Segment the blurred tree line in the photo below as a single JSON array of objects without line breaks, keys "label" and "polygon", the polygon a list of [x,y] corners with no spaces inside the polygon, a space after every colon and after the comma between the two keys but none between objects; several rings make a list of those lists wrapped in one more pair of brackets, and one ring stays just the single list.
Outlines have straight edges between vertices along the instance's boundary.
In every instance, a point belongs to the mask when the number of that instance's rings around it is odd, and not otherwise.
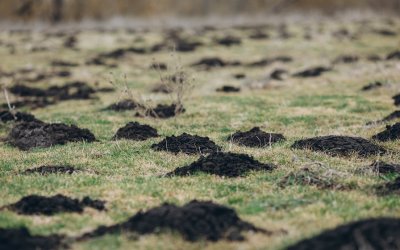
[{"label": "blurred tree line", "polygon": [[230,15],[249,14],[257,14],[281,11],[306,10],[317,10],[329,13],[355,8],[388,11],[400,13],[400,0],[0,0],[0,20],[43,20],[50,21],[55,23],[63,21],[78,21],[86,18],[99,20],[115,16],[142,17],[179,15],[178,16]]}]

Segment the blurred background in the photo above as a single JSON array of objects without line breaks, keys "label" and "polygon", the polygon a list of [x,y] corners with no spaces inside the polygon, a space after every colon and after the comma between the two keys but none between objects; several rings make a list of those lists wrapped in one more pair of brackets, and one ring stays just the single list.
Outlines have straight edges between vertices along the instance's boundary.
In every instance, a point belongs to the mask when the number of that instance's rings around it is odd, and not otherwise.
[{"label": "blurred background", "polygon": [[396,14],[400,14],[400,0],[0,0],[0,21],[44,21],[54,23],[88,20],[105,20],[117,17],[139,18],[166,17],[192,17],[215,16],[259,15],[264,14],[304,11],[316,11],[325,14],[334,14],[342,11],[351,10],[389,12]]}]

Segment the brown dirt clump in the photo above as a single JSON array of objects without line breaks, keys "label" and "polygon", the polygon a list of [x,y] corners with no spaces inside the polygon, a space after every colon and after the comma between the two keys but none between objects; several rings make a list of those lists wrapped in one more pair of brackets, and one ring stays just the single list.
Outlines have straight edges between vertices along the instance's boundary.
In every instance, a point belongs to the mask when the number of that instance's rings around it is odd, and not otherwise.
[{"label": "brown dirt clump", "polygon": [[240,38],[231,36],[227,36],[216,40],[216,42],[217,44],[229,47],[235,45],[240,45],[242,42]]},{"label": "brown dirt clump", "polygon": [[228,85],[226,85],[222,86],[223,87],[217,89],[216,91],[219,92],[231,93],[240,92],[241,89],[240,88]]},{"label": "brown dirt clump", "polygon": [[388,182],[381,185],[378,185],[376,188],[377,193],[380,195],[388,195],[393,194],[400,195],[400,177],[397,177],[395,180],[391,181]]},{"label": "brown dirt clump", "polygon": [[7,110],[2,110],[4,111],[0,111],[0,122],[1,122],[5,123],[10,121],[23,122],[27,122],[38,121],[33,115],[26,113],[21,112],[17,112],[14,114]]},{"label": "brown dirt clump", "polygon": [[10,229],[0,228],[0,249],[7,250],[47,250],[64,249],[68,249],[68,245],[64,242],[63,242],[65,237],[61,235],[55,235],[41,236],[33,235],[29,232],[27,228],[22,227],[20,228],[12,228]]},{"label": "brown dirt clump", "polygon": [[141,105],[134,101],[129,99],[125,99],[127,100],[123,100],[116,103],[112,104],[103,110],[110,110],[119,112],[124,111],[130,110],[134,110],[139,107],[141,107]]},{"label": "brown dirt clump", "polygon": [[31,168],[26,170],[21,173],[26,174],[37,174],[41,175],[58,174],[71,174],[76,172],[80,170],[70,166],[39,166],[41,167]]},{"label": "brown dirt clump", "polygon": [[384,162],[380,161],[376,161],[366,168],[368,168],[370,170],[375,173],[382,174],[400,174],[400,165],[398,164],[391,164]]},{"label": "brown dirt clump", "polygon": [[27,150],[38,147],[41,148],[50,147],[56,145],[63,145],[69,142],[93,142],[96,140],[93,134],[87,129],[81,129],[74,125],[56,124],[51,124],[40,122],[23,122],[15,125],[9,134],[7,138],[7,142],[11,145],[17,147],[22,150]]},{"label": "brown dirt clump", "polygon": [[361,91],[368,91],[380,88],[384,86],[385,85],[381,82],[377,81],[378,82],[374,82],[367,85],[363,87],[362,87]]},{"label": "brown dirt clump", "polygon": [[149,139],[149,138],[158,137],[158,135],[157,130],[147,125],[142,125],[137,122],[129,122],[129,123],[124,126],[124,127],[120,128],[114,136],[113,139],[115,140],[122,139],[126,139],[138,141],[143,141]]},{"label": "brown dirt clump", "polygon": [[389,53],[386,58],[388,60],[400,60],[400,51],[396,51]]},{"label": "brown dirt clump", "polygon": [[294,74],[293,76],[298,77],[308,78],[311,77],[317,77],[321,75],[326,72],[331,71],[331,69],[330,68],[322,67],[314,67],[316,68],[311,68]]},{"label": "brown dirt clump", "polygon": [[64,212],[69,213],[82,213],[85,207],[90,207],[100,211],[105,211],[104,201],[98,200],[93,200],[89,197],[85,197],[81,200],[73,199],[59,194],[54,196],[48,197],[37,195],[32,195],[24,197],[16,203],[6,206],[6,208],[23,215],[40,215],[51,216],[55,214]]},{"label": "brown dirt clump", "polygon": [[272,144],[286,140],[284,136],[281,134],[271,133],[267,133],[263,131],[258,127],[256,127],[248,131],[244,132],[239,131],[231,135],[228,139],[229,140],[236,144],[251,147],[263,147],[272,145]]},{"label": "brown dirt clump", "polygon": [[[185,112],[185,109],[181,106],[179,106],[175,104],[168,105],[162,104],[158,104],[155,108],[147,109],[144,115],[149,117],[165,119],[173,117],[177,115]],[[138,113],[137,116],[141,116],[142,115]]]},{"label": "brown dirt clump", "polygon": [[400,220],[395,218],[379,218],[375,219],[370,219],[358,221],[336,227],[311,238],[303,240],[287,248],[286,250],[318,250],[322,249],[327,250],[364,249],[398,249],[400,245]]},{"label": "brown dirt clump", "polygon": [[165,151],[174,153],[197,154],[206,154],[220,151],[222,149],[207,137],[201,137],[196,135],[192,135],[185,133],[181,134],[183,135],[166,137],[165,139],[158,143],[152,145],[152,149],[159,151]]},{"label": "brown dirt clump", "polygon": [[333,156],[348,156],[352,154],[357,154],[361,156],[365,157],[373,155],[381,155],[387,152],[386,150],[380,146],[376,145],[369,141],[365,139],[359,137],[337,136],[323,136],[319,137],[312,138],[296,141],[292,146],[293,149],[309,149],[313,151],[321,151]]},{"label": "brown dirt clump", "polygon": [[372,138],[376,140],[383,141],[389,141],[396,140],[400,139],[400,123],[395,123],[397,124],[391,125],[393,126],[387,125],[386,130],[381,132],[376,135],[375,134]]},{"label": "brown dirt clump", "polygon": [[166,175],[169,176],[186,176],[195,174],[201,172],[221,176],[233,178],[234,177],[238,177],[246,175],[249,171],[271,171],[277,167],[271,164],[264,164],[259,162],[255,160],[250,156],[244,154],[224,153],[218,152],[220,153],[213,153],[205,157],[201,155],[200,159],[190,165],[178,168],[171,172]]},{"label": "brown dirt clump", "polygon": [[194,200],[181,207],[166,203],[160,206],[148,210],[144,212],[140,211],[125,222],[111,226],[102,226],[90,233],[84,235],[79,239],[84,240],[109,234],[113,234],[127,232],[132,232],[141,235],[152,234],[162,232],[167,230],[180,233],[185,240],[193,242],[203,240],[212,241],[214,242],[223,239],[233,241],[241,241],[245,240],[242,232],[252,231],[262,233],[270,233],[267,231],[257,227],[247,222],[241,220],[233,209],[207,201],[200,201]]}]

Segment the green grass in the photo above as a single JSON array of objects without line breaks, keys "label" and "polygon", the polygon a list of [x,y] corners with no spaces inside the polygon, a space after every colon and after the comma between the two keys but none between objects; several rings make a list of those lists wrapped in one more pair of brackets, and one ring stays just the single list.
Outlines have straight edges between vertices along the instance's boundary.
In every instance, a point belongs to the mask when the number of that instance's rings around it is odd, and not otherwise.
[{"label": "green grass", "polygon": [[[245,82],[232,78],[234,73],[245,73],[251,80],[263,77],[277,67],[285,68],[292,73],[308,67],[327,63],[343,53],[356,53],[362,57],[371,54],[384,55],[398,47],[398,38],[382,38],[367,33],[358,41],[339,42],[324,35],[317,36],[311,41],[302,40],[300,27],[293,23],[293,29],[297,36],[284,42],[275,38],[265,41],[253,41],[245,39],[242,47],[225,48],[208,45],[193,53],[180,53],[179,57],[183,65],[188,65],[205,56],[217,55],[225,59],[239,59],[245,62],[255,61],[265,56],[292,55],[295,61],[286,65],[274,65],[263,68],[234,67],[204,71],[188,69],[196,77],[197,85],[192,94],[185,102],[186,113],[172,119],[162,120],[135,117],[133,112],[118,113],[100,110],[121,98],[121,93],[101,94],[97,100],[65,102],[32,112],[37,118],[50,122],[62,122],[90,129],[99,141],[94,143],[76,143],[25,152],[0,143],[0,207],[15,202],[24,196],[32,194],[54,195],[59,193],[77,198],[88,196],[107,201],[108,212],[89,210],[82,214],[61,214],[50,217],[38,216],[21,216],[9,211],[0,211],[0,228],[26,226],[35,234],[61,233],[76,236],[102,225],[111,225],[125,220],[140,210],[157,206],[164,202],[183,204],[193,199],[207,200],[233,207],[243,219],[273,231],[287,231],[286,235],[276,234],[269,236],[246,233],[246,242],[193,243],[185,242],[180,236],[172,233],[135,238],[128,235],[112,235],[82,243],[72,244],[74,249],[281,249],[299,240],[340,224],[363,218],[400,215],[400,202],[397,195],[377,196],[373,186],[395,178],[391,176],[385,180],[376,176],[354,173],[357,168],[371,164],[377,157],[362,158],[352,157],[345,158],[331,157],[322,153],[290,149],[291,144],[297,139],[311,136],[337,134],[369,138],[383,129],[385,125],[365,126],[368,121],[378,120],[395,110],[390,97],[399,91],[395,85],[370,92],[360,92],[361,87],[378,78],[393,83],[400,81],[396,62],[385,62],[387,66],[384,70],[364,59],[353,65],[338,65],[335,70],[318,78],[306,79],[289,78],[283,82],[276,82],[260,90],[246,89],[237,94],[219,94],[214,90],[225,83],[245,86]],[[189,177],[163,178],[159,176],[196,160],[199,156],[176,155],[151,150],[150,146],[166,136],[184,133],[208,136],[227,151],[250,154],[260,161],[279,165],[275,171],[266,173],[254,172],[244,177],[231,179],[201,174]],[[25,54],[26,48],[19,37],[0,33],[0,40],[17,42],[17,54],[11,55],[2,47],[0,51],[6,72],[30,63],[36,67],[46,69],[50,58],[64,58],[83,63],[87,57],[119,47],[129,47],[138,35],[144,38],[143,44],[153,44],[161,40],[161,34],[155,32],[127,35],[121,32],[116,34],[87,32],[79,35],[81,52],[63,51]],[[159,81],[156,74],[148,69],[154,56],[158,61],[172,62],[168,52],[153,55],[131,55],[118,61],[120,68],[111,70],[116,75],[127,74],[129,87],[158,102],[168,102],[168,98],[162,95],[149,94],[149,89]],[[294,185],[283,188],[278,186],[283,177],[317,162],[342,174],[340,182],[353,184],[354,188],[346,191],[334,190],[322,190],[312,186]],[[283,133],[288,140],[268,148],[255,149],[231,145],[227,139],[230,134],[238,130],[246,130],[258,125],[265,131]],[[161,137],[142,142],[110,140],[117,129],[130,121],[137,121],[157,128]],[[47,164],[69,164],[84,170],[72,175],[57,175],[45,176],[20,174],[24,169]],[[79,67],[73,70],[73,79],[97,83],[103,87],[108,86],[110,70],[98,67]],[[396,153],[378,158],[388,162],[399,163],[398,142],[380,143]],[[5,138],[12,124],[0,127],[0,136]],[[328,32],[342,26],[330,21],[327,25]],[[205,35],[202,39],[208,43],[217,32]],[[63,79],[55,79],[53,83],[62,84]],[[245,31],[234,31],[245,36]],[[45,86],[47,81],[36,85]],[[352,28],[356,23],[348,23]],[[400,27],[397,20],[396,29]]]}]

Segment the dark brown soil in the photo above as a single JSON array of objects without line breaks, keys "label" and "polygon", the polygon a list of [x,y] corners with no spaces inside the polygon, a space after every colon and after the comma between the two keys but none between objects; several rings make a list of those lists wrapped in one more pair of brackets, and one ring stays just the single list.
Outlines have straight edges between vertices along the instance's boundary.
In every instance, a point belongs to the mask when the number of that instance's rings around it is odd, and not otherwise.
[{"label": "dark brown soil", "polygon": [[251,171],[271,171],[276,167],[271,164],[264,164],[259,162],[255,160],[250,156],[243,154],[228,153],[216,152],[218,153],[213,153],[205,157],[201,155],[200,159],[190,165],[178,168],[171,172],[166,175],[169,176],[186,176],[195,174],[201,172],[230,178],[244,176]]},{"label": "dark brown soil", "polygon": [[231,46],[236,45],[240,45],[242,42],[240,38],[231,36],[226,36],[226,37],[218,39],[216,41],[217,44],[230,47]]},{"label": "dark brown soil", "polygon": [[257,127],[245,132],[241,132],[239,131],[235,133],[228,138],[228,140],[239,145],[241,145],[249,147],[263,147],[272,145],[272,144],[286,140],[284,136],[281,134],[271,133],[267,133],[263,131],[258,127]]},{"label": "dark brown soil", "polygon": [[373,32],[379,35],[384,36],[396,36],[397,34],[397,33],[391,30],[383,29],[377,29],[373,30]]},{"label": "dark brown soil", "polygon": [[22,150],[28,150],[37,147],[43,148],[46,147],[50,147],[56,145],[63,145],[69,142],[93,142],[96,140],[93,134],[87,129],[81,129],[74,125],[69,126],[64,124],[49,124],[41,122],[23,122],[15,125],[9,134],[7,138],[8,143]]},{"label": "dark brown soil", "polygon": [[192,66],[204,66],[208,68],[219,67],[223,67],[228,65],[228,63],[221,59],[217,57],[212,57],[208,58],[204,58],[199,61],[199,62],[192,64]]},{"label": "dark brown soil", "polygon": [[216,91],[219,92],[231,93],[234,92],[240,92],[240,88],[228,85],[226,85],[222,86],[223,87],[217,89]]},{"label": "dark brown soil", "polygon": [[175,136],[167,137],[159,143],[151,145],[153,150],[160,151],[167,151],[173,153],[198,154],[206,154],[220,151],[222,149],[207,137],[202,137],[185,133],[179,136]]},{"label": "dark brown soil", "polygon": [[103,226],[90,233],[88,233],[81,237],[81,240],[84,240],[109,234],[113,234],[127,232],[133,232],[142,235],[157,233],[165,231],[171,231],[178,232],[185,240],[193,242],[202,240],[213,241],[217,241],[223,239],[233,241],[241,241],[245,240],[242,232],[250,231],[262,233],[270,233],[263,229],[258,228],[251,224],[241,220],[233,209],[211,202],[204,202],[194,200],[181,207],[166,203],[158,207],[153,208],[144,212],[140,211],[125,222],[111,226]]},{"label": "dark brown soil", "polygon": [[389,60],[400,60],[400,51],[395,51],[387,55],[386,59]]},{"label": "dark brown soil", "polygon": [[8,229],[0,228],[0,249],[5,250],[49,250],[64,249],[68,249],[68,245],[63,242],[64,236],[60,235],[56,235],[42,236],[31,235],[27,228],[22,227],[20,228],[16,228]]},{"label": "dark brown soil", "polygon": [[246,78],[246,74],[240,73],[236,74],[234,76],[235,79],[242,79]]},{"label": "dark brown soil", "polygon": [[285,79],[283,79],[283,75],[284,75],[288,73],[286,70],[278,69],[276,70],[274,70],[270,75],[270,77],[271,79],[281,81]]},{"label": "dark brown soil", "polygon": [[400,106],[400,94],[398,94],[392,97],[393,101],[394,99],[394,103],[396,106]]},{"label": "dark brown soil", "polygon": [[393,194],[400,195],[400,177],[397,177],[395,180],[388,182],[382,185],[377,186],[376,188],[377,194],[382,195],[388,195]]},{"label": "dark brown soil", "polygon": [[382,119],[381,122],[388,122],[393,120],[398,119],[400,118],[400,110],[396,110],[398,111],[395,111],[390,114]]},{"label": "dark brown soil", "polygon": [[7,110],[2,110],[4,111],[0,111],[0,122],[4,122],[3,123],[11,121],[21,122],[25,122],[38,121],[33,115],[21,112],[17,112],[14,114]]},{"label": "dark brown soil", "polygon": [[314,67],[316,68],[311,68],[294,74],[293,76],[298,77],[306,78],[311,77],[317,77],[321,75],[326,72],[331,71],[331,69],[330,68],[322,67]]},{"label": "dark brown soil", "polygon": [[[185,109],[181,106],[179,107],[175,104],[168,105],[160,104],[155,107],[155,108],[147,110],[145,114],[145,116],[156,118],[166,119],[169,118],[173,117],[177,115],[185,112]],[[137,114],[137,116],[142,116],[139,114]]]},{"label": "dark brown soil", "polygon": [[81,200],[73,199],[59,194],[54,196],[48,197],[37,195],[32,195],[24,197],[16,203],[7,206],[5,207],[19,214],[28,215],[42,215],[51,216],[58,213],[82,213],[85,207],[90,207],[97,210],[102,211],[106,210],[104,206],[105,202],[100,200],[93,200],[89,197],[85,197]]},{"label": "dark brown soil", "polygon": [[400,165],[398,164],[391,164],[380,161],[376,161],[367,168],[371,169],[374,173],[383,174],[400,174]]},{"label": "dark brown soil", "polygon": [[79,66],[79,64],[71,62],[60,60],[55,60],[51,62],[51,66],[56,67],[75,67]]},{"label": "dark brown soil", "polygon": [[119,112],[131,110],[135,110],[137,108],[141,106],[141,105],[134,101],[129,99],[125,99],[127,100],[123,100],[116,103],[112,104],[104,109],[105,110],[110,110]]},{"label": "dark brown soil", "polygon": [[359,57],[354,55],[342,55],[344,56],[340,56],[336,58],[333,62],[335,64],[343,63],[346,64],[355,63],[359,61]]},{"label": "dark brown soil", "polygon": [[393,126],[387,125],[386,130],[381,132],[376,135],[375,134],[372,138],[376,140],[383,141],[390,141],[400,139],[400,123],[395,123],[397,124],[391,125]]},{"label": "dark brown soil", "polygon": [[56,174],[70,174],[74,173],[78,171],[76,168],[69,166],[40,166],[40,167],[28,169],[22,172],[24,174],[37,174],[41,175]]},{"label": "dark brown soil", "polygon": [[158,135],[157,130],[147,125],[142,125],[137,122],[129,122],[129,123],[124,126],[124,127],[120,128],[114,136],[113,139],[116,140],[121,139],[125,139],[139,141],[143,141],[149,139],[149,138],[158,137]]},{"label": "dark brown soil", "polygon": [[320,189],[328,189],[341,190],[348,189],[345,185],[338,183],[336,179],[332,178],[331,176],[327,177],[322,176],[322,175],[307,168],[304,168],[296,172],[292,172],[287,175],[280,181],[279,186],[282,188],[293,185],[301,185],[314,186]]},{"label": "dark brown soil", "polygon": [[378,82],[374,82],[367,85],[362,88],[361,91],[368,91],[380,88],[384,86],[385,85],[381,82],[377,81]]},{"label": "dark brown soil", "polygon": [[395,218],[379,218],[375,219],[371,219],[363,220],[339,226],[336,228],[328,230],[316,236],[299,242],[294,245],[287,248],[287,250],[348,250],[363,249],[380,250],[399,249],[400,243],[400,220]]},{"label": "dark brown soil", "polygon": [[164,63],[160,63],[154,62],[156,63],[152,63],[150,66],[150,69],[160,70],[164,70],[163,71],[168,69],[168,66]]},{"label": "dark brown soil", "polygon": [[357,154],[361,156],[381,155],[387,152],[385,149],[365,139],[358,137],[336,136],[322,136],[320,137],[311,138],[297,141],[292,145],[292,149],[309,149],[313,151],[321,151],[333,156],[348,156],[353,154]]},{"label": "dark brown soil", "polygon": [[261,67],[269,65],[276,62],[287,63],[291,62],[294,60],[290,57],[286,56],[276,56],[278,57],[262,59],[258,61],[253,62],[248,64],[248,66],[253,67]]}]

